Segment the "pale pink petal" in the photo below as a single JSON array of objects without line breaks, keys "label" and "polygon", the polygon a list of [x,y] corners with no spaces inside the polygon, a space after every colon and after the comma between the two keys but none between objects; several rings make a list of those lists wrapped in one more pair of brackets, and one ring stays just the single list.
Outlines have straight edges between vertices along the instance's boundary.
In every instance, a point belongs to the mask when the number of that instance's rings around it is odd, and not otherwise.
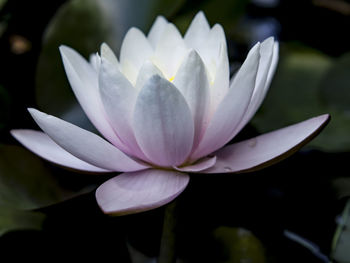
[{"label": "pale pink petal", "polygon": [[170,79],[174,77],[184,57],[187,53],[187,49],[183,39],[180,33],[176,27],[172,24],[168,23],[165,28],[155,50],[155,55],[152,60],[158,68],[162,71],[166,78]]},{"label": "pale pink petal", "polygon": [[219,105],[210,122],[199,145],[191,157],[192,161],[205,156],[220,148],[228,142],[230,136],[241,120],[249,104],[255,85],[255,81],[259,63],[260,55],[260,45],[259,43],[252,48],[230,87],[227,94]]},{"label": "pale pink petal", "polygon": [[143,64],[145,60],[149,59],[153,54],[153,49],[145,36],[142,31],[136,28],[130,28],[125,37],[121,46],[120,55],[120,63],[122,71],[128,78],[132,83],[135,83],[137,76],[137,74]]},{"label": "pale pink petal", "polygon": [[166,27],[168,23],[168,21],[162,16],[158,16],[152,26],[147,36],[148,40],[154,49],[155,49],[162,35],[164,30]]},{"label": "pale pink petal", "polygon": [[184,39],[185,42],[188,48],[198,49],[201,46],[203,42],[207,41],[207,35],[209,34],[210,28],[209,24],[203,12],[201,11],[196,14],[196,15],[192,21],[188,29],[185,34]]},{"label": "pale pink petal", "polygon": [[60,51],[67,76],[73,91],[81,106],[93,124],[103,136],[123,151],[125,148],[119,139],[115,134],[112,128],[107,120],[105,111],[100,98],[98,87],[98,78],[97,73],[91,65],[79,54],[74,50],[66,46],[60,46]]},{"label": "pale pink petal", "polygon": [[193,164],[185,166],[179,167],[174,167],[174,169],[175,169],[182,172],[187,172],[191,173],[198,172],[208,169],[216,164],[216,156],[212,156],[214,157],[209,157],[201,159]]},{"label": "pale pink petal", "polygon": [[110,172],[110,171],[97,167],[79,159],[63,149],[59,146],[43,132],[32,130],[12,130],[11,133],[17,140],[27,148],[34,153],[47,160],[58,165],[77,170],[89,172]]},{"label": "pale pink petal", "polygon": [[101,66],[99,74],[99,85],[100,93],[103,104],[112,126],[114,130],[123,143],[123,144],[127,146],[132,155],[139,158],[144,158],[144,155],[137,144],[132,127],[132,115],[137,95],[137,91],[121,72],[108,61],[104,58],[102,58]]},{"label": "pale pink petal", "polygon": [[149,168],[145,165],[132,159],[112,145],[97,135],[53,116],[44,113],[34,109],[28,109],[35,121],[46,134],[56,143],[65,150],[80,159],[91,164],[107,170],[116,171],[133,171],[146,169]]},{"label": "pale pink petal", "polygon": [[291,155],[316,136],[325,126],[328,122],[330,118],[329,114],[325,114],[275,131],[258,136],[254,138],[227,146],[215,153],[217,157],[217,161],[215,165],[201,173],[232,173],[254,171],[271,165]]},{"label": "pale pink petal", "polygon": [[157,75],[149,79],[140,92],[136,102],[133,123],[134,130],[137,141],[142,150],[149,159],[155,164],[166,167],[180,165],[185,161],[191,150],[193,142],[194,130],[193,120],[190,109],[181,93],[173,84]]},{"label": "pale pink petal", "polygon": [[104,213],[115,215],[123,215],[141,212],[157,208],[170,202],[183,192],[189,181],[189,176],[180,172],[151,169],[143,171],[124,173],[109,180],[102,184],[96,191],[96,199],[98,204]]},{"label": "pale pink petal", "polygon": [[205,125],[208,120],[208,113],[210,100],[209,93],[209,86],[208,79],[205,66],[196,51],[192,50],[185,59],[179,69],[177,73],[173,82],[177,89],[180,90],[191,110],[194,122],[195,130],[193,147],[197,146],[202,135],[204,130]]}]

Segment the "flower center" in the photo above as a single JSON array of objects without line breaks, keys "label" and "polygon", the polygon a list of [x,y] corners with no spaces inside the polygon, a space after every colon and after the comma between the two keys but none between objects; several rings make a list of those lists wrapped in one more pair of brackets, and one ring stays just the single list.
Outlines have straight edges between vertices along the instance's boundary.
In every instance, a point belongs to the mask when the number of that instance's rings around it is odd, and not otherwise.
[{"label": "flower center", "polygon": [[176,77],[174,76],[173,76],[168,79],[170,80],[168,81],[173,82],[174,78]]}]

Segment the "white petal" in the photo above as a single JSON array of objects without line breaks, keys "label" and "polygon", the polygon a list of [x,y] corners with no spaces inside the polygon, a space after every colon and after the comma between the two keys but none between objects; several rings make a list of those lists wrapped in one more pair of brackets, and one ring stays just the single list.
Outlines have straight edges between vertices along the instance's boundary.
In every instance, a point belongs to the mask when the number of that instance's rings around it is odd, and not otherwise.
[{"label": "white petal", "polygon": [[181,93],[176,88],[173,84],[155,74],[146,84],[140,92],[136,102],[134,116],[134,130],[136,138],[141,148],[147,157],[155,164],[166,167],[180,165],[184,162],[191,150],[193,142],[194,130],[194,125],[190,109]]},{"label": "white petal", "polygon": [[168,21],[162,16],[158,16],[152,26],[149,32],[147,37],[150,43],[154,49],[155,49],[162,35],[164,30],[166,27],[168,23]]},{"label": "white petal", "polygon": [[204,173],[232,173],[252,171],[264,168],[284,159],[294,153],[321,132],[321,131],[329,121],[330,116],[325,114],[275,131],[258,136],[254,138],[230,145],[223,148],[216,152],[217,160],[216,164],[211,168],[201,172]]},{"label": "white petal", "polygon": [[49,115],[34,109],[28,109],[34,119],[43,131],[56,143],[71,154],[84,161],[107,170],[116,171],[133,171],[147,169],[148,167],[132,159],[112,145],[98,136],[90,132],[53,116]]},{"label": "white petal", "polygon": [[201,59],[196,51],[192,50],[185,59],[179,69],[176,75],[173,83],[180,91],[184,97],[191,110],[194,122],[195,130],[193,147],[197,146],[202,135],[207,122],[210,99],[209,96],[209,87],[208,78],[206,73],[206,69]]},{"label": "white petal", "polygon": [[209,34],[210,28],[209,24],[203,12],[201,11],[196,14],[196,15],[192,21],[188,29],[185,34],[184,39],[185,42],[188,48],[198,49],[201,46],[203,42],[207,41],[207,35]]},{"label": "white petal", "polygon": [[256,85],[251,101],[245,114],[243,118],[231,136],[232,139],[251,119],[259,108],[263,101],[269,88],[271,81],[275,71],[278,59],[278,43],[276,42],[271,43],[272,39],[271,38],[264,41],[261,45],[265,44],[264,48],[265,52],[261,53],[261,57],[260,61],[263,65],[262,70],[259,63],[260,80],[257,75],[257,81]]},{"label": "white petal", "polygon": [[147,60],[143,65],[140,70],[136,81],[135,87],[137,91],[140,91],[146,82],[154,75],[158,75],[162,77],[163,77],[163,75],[159,68],[154,65],[151,61]]},{"label": "white petal", "polygon": [[101,97],[103,103],[111,124],[116,133],[123,143],[123,144],[127,146],[133,156],[140,158],[145,158],[137,143],[134,134],[132,127],[132,115],[137,95],[136,89],[132,85],[116,67],[104,58],[103,57],[99,77],[99,85]]},{"label": "white petal", "polygon": [[120,57],[120,63],[123,73],[127,76],[129,80],[133,83],[135,82],[137,77],[137,73],[145,61],[145,60],[150,59],[153,54],[153,49],[145,36],[139,29],[135,28],[131,28],[127,33],[125,37],[121,46]]},{"label": "white petal", "polygon": [[219,56],[219,60],[217,62],[216,70],[214,80],[212,84],[211,86],[210,84],[211,100],[211,106],[212,112],[214,112],[227,93],[229,88],[229,64],[227,52],[226,44],[222,44],[221,47]]},{"label": "white petal", "polygon": [[[198,52],[208,69],[210,74],[211,80],[213,83],[216,74],[220,72],[220,64],[222,64],[223,59],[226,59],[227,68],[222,68],[228,72],[226,78],[229,78],[228,59],[226,39],[225,35],[224,30],[221,25],[215,24],[208,34],[206,40],[202,42],[198,48]],[[228,85],[224,86],[227,90]]]},{"label": "white petal", "polygon": [[153,59],[153,61],[156,65],[163,73],[165,77],[169,79],[174,77],[183,59],[187,52],[187,49],[180,33],[176,27],[172,24],[168,23],[159,41],[155,51],[155,56]]},{"label": "white petal", "polygon": [[211,120],[200,144],[191,157],[191,159],[197,159],[206,155],[220,148],[227,143],[231,135],[235,128],[240,122],[249,104],[255,85],[255,81],[259,63],[260,55],[260,45],[259,43],[251,49],[245,61],[236,76],[227,94],[218,107]]},{"label": "white petal", "polygon": [[189,180],[189,176],[179,172],[150,169],[148,170],[130,173],[124,173],[109,180],[102,184],[96,191],[96,199],[98,204],[105,214],[122,215],[131,214],[145,211],[157,208],[166,204],[172,201],[180,194],[181,194],[188,184]]},{"label": "white petal", "polygon": [[11,133],[15,138],[27,148],[34,153],[47,160],[51,162],[65,167],[70,168],[77,170],[89,172],[109,172],[109,171],[92,165],[86,162],[79,159],[63,149],[59,146],[43,132],[32,130],[12,130]]},{"label": "white petal", "polygon": [[96,72],[98,72],[100,67],[101,59],[99,55],[100,54],[94,53],[96,54],[91,54],[89,58],[90,65],[91,65]]},{"label": "white petal", "polygon": [[100,49],[101,57],[105,59],[110,63],[112,64],[112,66],[119,70],[120,70],[120,66],[117,58],[114,53],[109,46],[105,43],[103,43]]},{"label": "white petal", "polygon": [[83,57],[74,50],[65,46],[60,46],[60,50],[67,76],[73,91],[83,109],[91,121],[101,134],[120,149],[124,150],[125,148],[115,134],[112,128],[108,122],[106,116],[100,97],[98,87],[98,79],[97,72],[88,63]]}]

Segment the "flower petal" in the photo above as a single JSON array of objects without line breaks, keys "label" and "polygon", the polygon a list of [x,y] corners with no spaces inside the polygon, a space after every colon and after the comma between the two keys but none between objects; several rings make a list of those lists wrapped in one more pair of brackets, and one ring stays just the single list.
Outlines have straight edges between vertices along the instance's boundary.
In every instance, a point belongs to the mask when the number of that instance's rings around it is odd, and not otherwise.
[{"label": "flower petal", "polygon": [[[229,64],[226,44],[222,43],[220,48],[218,61],[215,64],[215,72],[214,79],[212,76],[212,85],[210,85],[211,99],[211,106],[212,112],[214,112],[227,93],[229,89],[229,77],[230,79]],[[209,72],[210,74],[210,69]]]},{"label": "flower petal", "polygon": [[258,42],[250,51],[245,61],[241,67],[230,87],[227,94],[219,105],[210,122],[198,147],[192,155],[190,159],[194,160],[203,157],[220,148],[227,143],[231,134],[242,118],[249,104],[255,85],[255,81],[259,63],[260,53],[260,45]]},{"label": "flower petal", "polygon": [[114,67],[119,70],[120,70],[120,66],[117,58],[111,48],[105,43],[103,43],[100,49],[101,57],[105,59],[111,63],[113,67]]},{"label": "flower petal", "polygon": [[66,151],[59,146],[48,136],[44,133],[39,131],[31,130],[12,130],[11,133],[15,138],[27,148],[34,153],[47,160],[51,162],[65,167],[83,171],[92,172],[110,172],[110,171],[94,166],[88,163],[77,158]]},{"label": "flower petal", "polygon": [[271,37],[261,43],[260,56],[259,67],[256,80],[255,87],[251,100],[247,109],[239,125],[235,129],[231,135],[230,140],[247,124],[254,115],[260,106],[268,90],[269,86],[265,84],[267,84],[268,76],[271,82],[272,75],[271,73],[271,67],[275,68],[276,63],[271,63],[276,61],[276,52],[278,55],[278,44],[276,49],[276,45],[274,39]]},{"label": "flower petal", "polygon": [[210,28],[209,24],[203,12],[199,11],[194,18],[185,34],[184,39],[185,42],[188,48],[198,49],[202,44],[204,42],[207,40],[207,35],[209,34]]},{"label": "flower petal", "polygon": [[190,109],[181,93],[176,88],[173,84],[157,75],[149,79],[140,92],[136,102],[133,123],[135,135],[140,147],[148,158],[155,164],[166,167],[180,165],[184,162],[191,150],[193,142],[194,130],[194,125]]},{"label": "flower petal", "polygon": [[155,49],[162,35],[162,34],[168,23],[168,21],[162,16],[158,16],[152,26],[147,36],[148,40],[154,49]]},{"label": "flower petal", "polygon": [[216,165],[201,173],[226,173],[254,171],[271,165],[291,155],[316,136],[327,124],[330,118],[329,114],[325,114],[275,131],[258,136],[254,138],[230,145],[223,148],[216,152],[217,160]]},{"label": "flower petal", "polygon": [[173,82],[177,89],[180,90],[191,110],[194,122],[195,130],[193,147],[197,146],[202,135],[204,131],[204,127],[207,122],[210,99],[209,94],[209,87],[208,78],[206,73],[206,69],[200,57],[196,51],[192,50],[182,64],[179,69],[177,73]]},{"label": "flower petal", "polygon": [[151,169],[142,171],[130,173],[124,173],[109,180],[102,184],[96,191],[96,199],[98,204],[104,213],[116,215],[123,215],[141,212],[157,208],[170,202],[178,196],[186,187],[189,181],[189,176],[185,174],[174,171],[168,171],[162,170]]},{"label": "flower petal", "polygon": [[150,60],[147,60],[143,65],[140,70],[136,81],[135,87],[137,91],[140,91],[146,82],[154,75],[158,75],[162,77],[163,77],[163,75],[159,68],[154,65]]},{"label": "flower petal", "polygon": [[180,33],[176,27],[172,24],[168,23],[165,28],[159,41],[155,51],[155,55],[153,61],[158,68],[162,71],[166,78],[170,79],[175,76],[176,72],[180,65],[184,57],[187,53],[187,49],[183,39]]},{"label": "flower petal", "polygon": [[108,61],[104,58],[102,58],[101,66],[99,76],[99,86],[101,98],[108,117],[113,128],[123,143],[128,147],[130,154],[139,158],[144,158],[144,155],[140,149],[136,141],[132,127],[132,115],[137,95],[137,91],[121,72]]},{"label": "flower petal", "polygon": [[53,116],[46,114],[35,109],[28,109],[34,119],[40,127],[52,140],[65,150],[80,159],[91,164],[107,170],[116,171],[133,171],[147,169],[148,167],[132,159],[112,145],[97,135]]},{"label": "flower petal", "polygon": [[204,158],[200,160],[193,164],[187,166],[179,167],[175,167],[173,168],[179,171],[192,173],[190,172],[199,172],[210,168],[215,165],[216,161],[216,156],[214,156],[212,157]]},{"label": "flower petal", "polygon": [[153,49],[144,34],[139,29],[135,28],[130,28],[125,37],[121,46],[120,57],[120,64],[123,72],[128,78],[132,83],[135,83],[137,77],[137,73],[143,64],[145,60],[149,59],[153,53]]},{"label": "flower petal", "polygon": [[73,91],[85,113],[86,113],[90,120],[103,136],[119,148],[124,150],[124,147],[108,122],[106,116],[100,97],[98,87],[98,78],[97,73],[89,63],[79,54],[74,50],[66,46],[60,46],[60,51],[67,76]]}]

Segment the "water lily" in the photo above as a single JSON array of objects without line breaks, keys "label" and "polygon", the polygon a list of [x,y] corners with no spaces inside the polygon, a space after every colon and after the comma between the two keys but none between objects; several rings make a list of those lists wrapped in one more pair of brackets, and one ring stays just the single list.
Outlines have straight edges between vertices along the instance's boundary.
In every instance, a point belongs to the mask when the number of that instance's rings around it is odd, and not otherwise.
[{"label": "water lily", "polygon": [[161,16],[157,18],[147,36],[134,27],[127,32],[122,44],[119,60],[106,44],[102,44],[100,54],[93,54],[88,62],[74,50],[66,46],[60,47],[63,63],[71,86],[82,108],[101,135],[97,135],[58,118],[31,108],[29,112],[44,132],[29,130],[13,130],[11,134],[27,148],[45,159],[59,165],[73,169],[97,173],[122,172],[99,186],[96,192],[97,203],[105,213],[122,215],[148,210],[161,206],[173,200],[187,187],[191,173],[235,173],[255,170],[271,164],[294,152],[319,132],[329,119],[329,115],[322,115],[288,127],[237,143],[226,145],[250,120],[262,102],[272,79],[278,60],[278,44],[272,37],[256,44],[249,52],[239,71],[230,79],[226,41],[223,28],[218,24],[210,27],[203,13],[198,12],[183,38],[174,25]]}]

